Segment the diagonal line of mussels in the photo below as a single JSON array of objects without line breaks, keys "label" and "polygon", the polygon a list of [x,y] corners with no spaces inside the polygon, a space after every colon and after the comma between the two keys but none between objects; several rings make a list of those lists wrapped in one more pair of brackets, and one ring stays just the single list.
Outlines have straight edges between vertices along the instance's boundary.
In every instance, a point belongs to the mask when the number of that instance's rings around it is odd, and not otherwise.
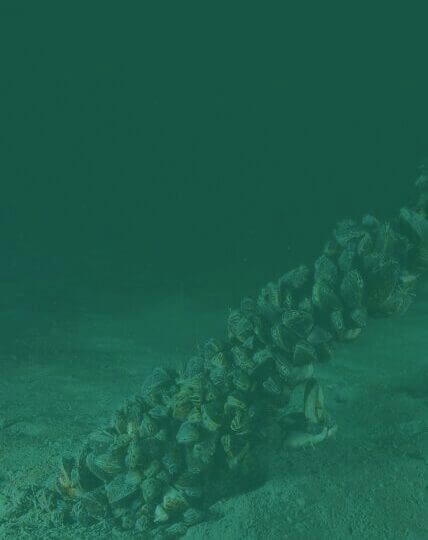
[{"label": "diagonal line of mussels", "polygon": [[[281,426],[286,447],[298,447],[319,442],[329,437],[337,429],[324,407],[322,391],[313,375],[315,363],[328,361],[338,343],[355,340],[366,325],[368,316],[387,316],[405,311],[411,303],[417,278],[428,266],[428,174],[424,169],[416,182],[419,195],[418,202],[411,208],[403,208],[393,222],[382,223],[372,216],[366,214],[359,223],[350,219],[339,222],[312,268],[302,265],[289,271],[277,281],[269,283],[262,289],[257,299],[243,298],[239,309],[230,310],[227,323],[227,337],[223,343],[211,338],[179,369],[157,368],[144,382],[140,393],[115,412],[110,425],[97,430],[89,436],[77,457],[61,459],[61,470],[50,493],[56,512],[84,526],[108,519],[122,529],[151,539],[184,535],[188,527],[204,519],[204,510],[212,499],[216,486],[222,486],[223,494],[255,473],[254,449],[260,442],[269,421]],[[302,412],[290,415],[289,406],[294,389],[299,386],[305,387]]]}]

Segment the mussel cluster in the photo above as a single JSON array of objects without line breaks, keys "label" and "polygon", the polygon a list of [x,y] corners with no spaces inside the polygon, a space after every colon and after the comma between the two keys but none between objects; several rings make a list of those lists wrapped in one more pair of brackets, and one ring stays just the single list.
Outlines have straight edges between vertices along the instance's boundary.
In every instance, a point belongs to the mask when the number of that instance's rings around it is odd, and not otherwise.
[{"label": "mussel cluster", "polygon": [[[338,342],[354,341],[366,325],[368,316],[388,316],[406,310],[412,300],[416,278],[428,264],[428,175],[423,172],[417,181],[420,201],[412,208],[404,208],[392,223],[383,223],[368,214],[359,222],[349,219],[339,222],[313,267],[301,265],[265,286],[256,299],[243,298],[239,308],[230,311],[227,322],[227,335],[223,341],[212,339],[205,343],[179,369],[157,367],[144,382],[140,393],[115,412],[110,425],[97,430],[89,436],[77,457],[62,459],[61,471],[55,483],[58,499],[67,508],[72,519],[83,525],[110,518],[122,529],[137,532],[148,538],[163,538],[183,535],[188,527],[204,519],[204,509],[216,486],[229,486],[239,478],[251,477],[256,469],[252,451],[262,438],[269,436],[269,425],[274,423],[281,426],[286,447],[298,447],[322,441],[334,432],[336,427],[325,409],[322,391],[314,376],[314,363],[329,360]],[[303,411],[290,413],[289,406],[294,389],[300,385],[304,386]]]}]

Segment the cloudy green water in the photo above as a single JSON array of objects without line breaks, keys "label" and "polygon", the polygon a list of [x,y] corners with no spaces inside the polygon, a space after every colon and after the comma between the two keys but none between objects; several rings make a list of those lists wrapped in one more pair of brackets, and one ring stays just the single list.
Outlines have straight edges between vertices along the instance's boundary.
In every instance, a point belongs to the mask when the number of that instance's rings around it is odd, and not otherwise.
[{"label": "cloudy green water", "polygon": [[[52,322],[85,305],[118,319],[133,316],[143,298],[171,298],[171,304],[189,294],[199,299],[195,317],[199,322],[205,301],[208,312],[236,302],[299,262],[315,258],[336,220],[369,212],[387,218],[414,198],[413,185],[417,163],[428,153],[423,15],[409,9],[365,12],[355,9],[327,10],[306,5],[188,2],[163,3],[111,2],[0,2],[0,148],[0,239],[2,252],[0,270],[6,306],[32,306],[25,319],[9,318],[3,343],[13,350],[9,337],[24,334],[28,325],[52,330]],[[157,322],[144,328],[164,336],[170,324],[172,337],[180,339],[192,320],[164,316],[165,328],[160,330]],[[188,341],[200,334],[192,327]],[[213,324],[214,333],[224,323]]]}]

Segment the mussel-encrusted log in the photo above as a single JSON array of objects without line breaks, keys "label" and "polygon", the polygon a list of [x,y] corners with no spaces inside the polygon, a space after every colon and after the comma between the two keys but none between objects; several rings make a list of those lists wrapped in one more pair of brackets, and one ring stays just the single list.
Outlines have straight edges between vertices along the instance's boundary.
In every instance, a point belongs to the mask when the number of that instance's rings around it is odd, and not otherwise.
[{"label": "mussel-encrusted log", "polygon": [[[97,430],[90,436],[76,459],[64,459],[56,484],[60,497],[72,506],[70,515],[81,523],[88,523],[111,516],[121,528],[164,538],[183,535],[188,527],[202,520],[205,507],[215,493],[223,494],[239,478],[250,477],[254,471],[252,449],[269,429],[269,422],[278,424],[283,428],[285,448],[295,448],[323,441],[337,430],[325,409],[322,390],[314,377],[314,363],[330,359],[337,343],[356,339],[366,325],[368,315],[385,316],[404,311],[412,300],[416,278],[428,265],[428,175],[423,171],[416,183],[420,198],[414,208],[402,208],[396,221],[383,223],[368,215],[358,222],[350,219],[339,222],[312,268],[302,265],[289,271],[277,280],[266,285],[256,299],[243,298],[240,307],[229,312],[225,342],[210,339],[179,369],[156,368],[143,384],[140,395],[134,397],[112,416],[111,425]],[[287,415],[287,407],[295,386],[305,385],[302,413]]]}]

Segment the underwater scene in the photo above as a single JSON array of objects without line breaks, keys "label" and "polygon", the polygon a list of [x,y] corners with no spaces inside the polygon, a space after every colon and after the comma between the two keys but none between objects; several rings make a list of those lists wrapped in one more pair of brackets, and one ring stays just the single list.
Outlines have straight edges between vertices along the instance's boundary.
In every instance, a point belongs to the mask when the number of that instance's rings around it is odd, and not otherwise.
[{"label": "underwater scene", "polygon": [[358,13],[278,4],[116,3],[3,2],[0,6],[0,40],[4,54],[0,88],[1,141],[0,226],[0,539],[54,539],[365,540],[428,540],[428,145],[423,16],[404,11]]}]

